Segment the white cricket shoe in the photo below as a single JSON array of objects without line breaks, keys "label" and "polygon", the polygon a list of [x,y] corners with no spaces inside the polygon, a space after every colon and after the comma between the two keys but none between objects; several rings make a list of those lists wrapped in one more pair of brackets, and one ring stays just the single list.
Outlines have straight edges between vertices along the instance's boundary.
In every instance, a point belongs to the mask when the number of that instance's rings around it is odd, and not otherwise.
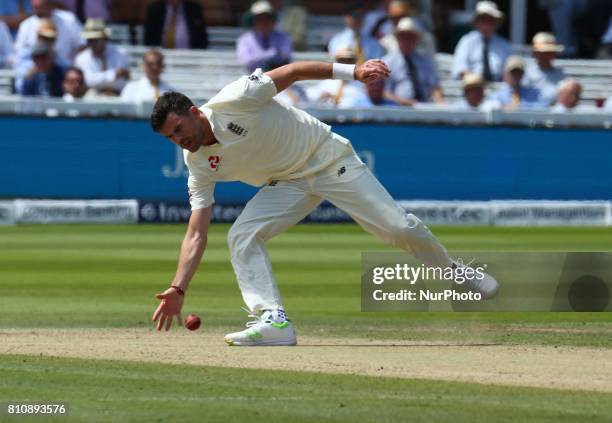
[{"label": "white cricket shoe", "polygon": [[[295,346],[297,343],[297,337],[293,326],[291,322],[285,318],[278,318],[278,312],[266,310],[260,316],[249,313],[249,317],[254,317],[256,320],[245,323],[248,329],[238,332],[227,334],[224,339],[227,344],[231,346]],[[285,315],[283,310],[281,316]]]},{"label": "white cricket shoe", "polygon": [[[456,280],[454,284],[462,286],[471,291],[476,293],[480,293],[483,299],[490,299],[496,296],[499,290],[499,283],[489,274],[482,272],[482,277],[475,276],[460,283]],[[469,268],[470,263],[464,264],[462,259],[460,258],[453,262],[453,267],[458,268]]]}]

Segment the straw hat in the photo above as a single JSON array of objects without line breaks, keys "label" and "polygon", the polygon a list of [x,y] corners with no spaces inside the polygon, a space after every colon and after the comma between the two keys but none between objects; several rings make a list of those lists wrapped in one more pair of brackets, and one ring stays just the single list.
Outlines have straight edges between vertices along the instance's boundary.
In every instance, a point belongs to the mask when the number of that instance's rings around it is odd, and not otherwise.
[{"label": "straw hat", "polygon": [[38,33],[38,35],[46,38],[55,39],[57,36],[57,28],[55,23],[52,19],[46,18],[42,18],[44,19],[40,19]]},{"label": "straw hat", "polygon": [[474,73],[465,73],[462,79],[463,87],[464,89],[476,87],[483,87],[487,84],[486,83],[484,79],[481,75]]},{"label": "straw hat", "polygon": [[87,40],[94,39],[109,38],[111,34],[110,29],[106,27],[104,21],[101,19],[90,18],[86,22],[85,26],[82,32],[82,37]]},{"label": "straw hat", "polygon": [[544,32],[539,32],[533,37],[532,42],[532,52],[550,52],[559,53],[564,51],[564,46],[557,43],[557,41],[554,35],[550,33]]}]

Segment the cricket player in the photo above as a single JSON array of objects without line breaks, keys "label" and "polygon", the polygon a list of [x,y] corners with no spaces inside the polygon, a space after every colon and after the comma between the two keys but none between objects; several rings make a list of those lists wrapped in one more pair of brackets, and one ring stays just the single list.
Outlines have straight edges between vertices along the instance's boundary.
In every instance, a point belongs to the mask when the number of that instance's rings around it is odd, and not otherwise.
[{"label": "cricket player", "polygon": [[[285,311],[264,243],[299,222],[325,199],[345,211],[366,230],[385,242],[407,251],[428,266],[445,268],[461,266],[450,259],[445,249],[420,220],[400,207],[355,153],[350,141],[331,131],[330,127],[302,110],[280,104],[273,98],[296,81],[329,79],[356,80],[367,83],[386,77],[391,73],[381,60],[371,60],[359,65],[317,62],[295,62],[264,73],[260,69],[229,84],[199,109],[184,95],[174,92],[164,94],[155,104],[151,119],[153,129],[184,150],[184,160],[189,170],[188,187],[192,212],[181,248],[176,274],[169,288],[156,296],[161,301],[153,315],[158,330],[170,328],[174,318],[183,323],[180,315],[185,293],[205,251],[216,181],[241,181],[254,186],[264,186],[248,203],[229,231],[228,240],[232,263],[245,304],[254,320],[247,323],[245,330],[225,335],[228,345],[250,346],[267,345],[296,345],[297,339],[293,325]],[[483,280],[470,279],[463,285],[486,298],[494,297],[498,289],[496,280],[487,275]]]}]

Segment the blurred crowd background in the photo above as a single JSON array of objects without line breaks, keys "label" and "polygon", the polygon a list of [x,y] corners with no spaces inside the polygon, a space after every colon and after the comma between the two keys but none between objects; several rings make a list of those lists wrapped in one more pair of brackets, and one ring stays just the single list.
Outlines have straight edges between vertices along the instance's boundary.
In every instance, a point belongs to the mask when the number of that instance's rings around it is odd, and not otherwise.
[{"label": "blurred crowd background", "polygon": [[436,107],[457,110],[514,110],[537,109],[560,113],[612,111],[612,65],[612,0],[515,0],[483,1],[461,0],[393,0],[350,2],[335,0],[260,0],[255,2],[238,0],[1,0],[0,5],[0,91],[1,95],[46,97],[72,102],[111,98],[127,103],[152,102],[165,91],[176,90],[204,101],[237,76],[261,68],[268,70],[298,60],[324,60],[358,64],[375,57],[386,62],[393,72],[388,80],[366,85],[351,81],[328,80],[297,84],[277,96],[280,102],[301,107],[366,108],[374,106],[415,108]]}]

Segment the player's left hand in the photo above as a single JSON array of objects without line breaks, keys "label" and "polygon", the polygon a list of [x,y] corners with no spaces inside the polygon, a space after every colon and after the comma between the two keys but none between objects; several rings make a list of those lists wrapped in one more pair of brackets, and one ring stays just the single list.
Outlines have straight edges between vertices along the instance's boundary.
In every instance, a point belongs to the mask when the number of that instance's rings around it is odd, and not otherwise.
[{"label": "player's left hand", "polygon": [[372,59],[374,60],[369,60],[360,65],[357,65],[354,72],[356,80],[360,81],[366,84],[373,82],[381,78],[387,78],[391,72],[387,65],[381,60],[377,59]]},{"label": "player's left hand", "polygon": [[161,302],[155,311],[152,317],[152,321],[157,322],[157,330],[160,331],[165,325],[165,330],[168,331],[172,324],[174,317],[176,317],[179,325],[182,325],[182,321],[181,312],[184,300],[184,297],[177,292],[174,288],[169,288],[162,293],[155,294],[157,299],[161,300]]}]

